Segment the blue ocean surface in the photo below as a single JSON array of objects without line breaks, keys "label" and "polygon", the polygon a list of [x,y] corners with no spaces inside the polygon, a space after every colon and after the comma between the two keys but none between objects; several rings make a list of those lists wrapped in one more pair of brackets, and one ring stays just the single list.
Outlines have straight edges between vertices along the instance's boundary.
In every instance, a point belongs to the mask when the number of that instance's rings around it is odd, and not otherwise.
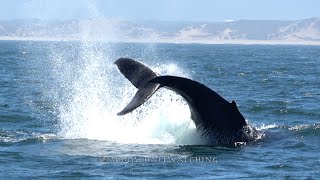
[{"label": "blue ocean surface", "polygon": [[[190,44],[154,44],[130,43],[72,42],[0,41],[0,179],[72,178],[117,179],[236,179],[240,178],[263,179],[320,179],[320,46],[258,45],[212,45]],[[235,100],[247,121],[262,132],[264,136],[253,142],[224,146],[204,144],[197,134],[185,101],[178,95],[168,90],[162,89],[142,106],[133,112],[124,116],[115,115],[131,100],[136,91],[135,87],[120,73],[113,62],[121,57],[128,57],[138,60],[160,74],[182,76],[196,80],[208,86],[229,101]]]}]

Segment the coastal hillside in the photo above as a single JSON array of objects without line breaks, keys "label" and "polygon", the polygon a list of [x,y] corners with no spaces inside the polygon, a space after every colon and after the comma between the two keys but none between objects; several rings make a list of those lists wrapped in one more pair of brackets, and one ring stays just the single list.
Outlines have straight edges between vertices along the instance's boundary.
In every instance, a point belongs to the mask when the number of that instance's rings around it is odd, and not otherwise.
[{"label": "coastal hillside", "polygon": [[264,42],[286,42],[290,43],[301,42],[320,43],[320,18],[311,18],[297,21],[254,20],[240,20],[236,21],[230,20],[223,22],[195,22],[147,21],[130,21],[114,19],[98,19],[76,20],[51,20],[25,19],[5,21],[0,21],[0,39],[8,40],[13,39],[38,40],[88,40],[111,41],[156,42],[181,42],[185,43],[192,42],[206,43],[241,42],[259,41]]}]

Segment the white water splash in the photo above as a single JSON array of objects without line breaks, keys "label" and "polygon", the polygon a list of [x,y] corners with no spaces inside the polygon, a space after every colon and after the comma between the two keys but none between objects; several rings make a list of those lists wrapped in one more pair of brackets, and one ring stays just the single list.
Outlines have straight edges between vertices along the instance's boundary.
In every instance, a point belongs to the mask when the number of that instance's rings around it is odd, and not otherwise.
[{"label": "white water splash", "polygon": [[267,124],[262,124],[260,127],[256,127],[258,131],[259,129],[259,131],[264,130],[273,129],[274,128],[279,127],[279,126],[275,124],[265,125]]},{"label": "white water splash", "polygon": [[[58,135],[64,138],[71,139],[83,138],[99,140],[106,140],[121,143],[165,144],[191,144],[199,142],[194,125],[190,118],[190,111],[184,100],[178,95],[171,91],[165,89],[161,89],[146,103],[131,113],[124,116],[118,116],[116,115],[131,99],[137,91],[131,83],[121,74],[113,63],[116,60],[111,57],[118,55],[112,55],[112,45],[107,47],[111,51],[105,51],[101,46],[107,44],[99,44],[92,42],[81,42],[77,58],[79,59],[63,60],[69,58],[62,52],[52,52],[51,64],[53,71],[53,76],[60,85],[59,89],[52,90],[52,92],[57,91],[65,97],[56,96],[58,105],[58,121],[59,125]],[[170,63],[159,66],[149,67],[159,73],[177,75],[188,77],[176,64]]]},{"label": "white water splash", "polygon": [[[53,99],[57,112],[58,132],[58,136],[69,139],[85,138],[89,139],[113,141],[120,143],[175,144],[190,144],[199,142],[194,125],[190,118],[190,111],[184,100],[179,96],[172,92],[164,89],[161,89],[143,105],[131,113],[124,116],[115,115],[126,106],[137,91],[133,85],[121,74],[113,63],[117,59],[123,56],[117,54],[118,50],[116,45],[94,41],[96,36],[91,33],[91,26],[81,26],[82,35],[83,39],[69,48],[52,47],[50,54],[50,62],[47,68],[51,69],[51,75],[50,79],[54,81],[56,85],[51,86],[50,81],[45,89],[46,93]],[[150,45],[141,52],[131,52],[133,48],[127,48],[128,54],[142,54],[138,59],[158,73],[163,74],[177,75],[188,77],[186,73],[174,63],[155,65],[148,62],[151,56],[153,62],[158,59],[154,48]],[[101,15],[93,2],[88,8],[92,15],[92,19],[100,19]],[[104,35],[103,39],[114,39],[117,35],[117,29],[113,29],[109,34]]]}]

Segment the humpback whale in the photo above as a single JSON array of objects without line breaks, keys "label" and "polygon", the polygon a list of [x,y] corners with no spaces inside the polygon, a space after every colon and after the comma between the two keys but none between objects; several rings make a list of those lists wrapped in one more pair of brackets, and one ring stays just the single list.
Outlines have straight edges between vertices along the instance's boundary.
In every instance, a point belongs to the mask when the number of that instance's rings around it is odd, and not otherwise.
[{"label": "humpback whale", "polygon": [[120,71],[138,90],[132,99],[123,110],[118,113],[118,115],[124,115],[136,109],[149,99],[159,88],[166,88],[175,92],[183,97],[186,101],[189,107],[192,119],[200,136],[209,144],[232,144],[240,142],[248,142],[257,140],[261,136],[260,132],[253,127],[248,123],[240,112],[235,101],[229,102],[208,87],[196,81],[187,78],[174,76],[161,76],[143,64],[130,58],[120,58],[114,62]]}]

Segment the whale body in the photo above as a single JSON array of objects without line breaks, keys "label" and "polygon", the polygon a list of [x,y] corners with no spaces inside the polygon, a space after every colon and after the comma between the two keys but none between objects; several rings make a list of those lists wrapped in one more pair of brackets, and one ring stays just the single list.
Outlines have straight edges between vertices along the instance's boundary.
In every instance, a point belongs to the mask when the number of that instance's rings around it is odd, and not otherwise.
[{"label": "whale body", "polygon": [[133,98],[123,110],[118,113],[118,115],[124,115],[136,109],[149,99],[158,89],[164,87],[177,93],[185,99],[190,109],[191,118],[195,124],[198,133],[208,144],[231,144],[239,142],[248,142],[257,140],[261,135],[258,130],[248,124],[244,117],[240,112],[235,101],[229,102],[208,87],[196,81],[187,78],[174,76],[161,76],[143,64],[130,58],[121,58],[114,62],[118,67],[120,71],[138,90]]}]

